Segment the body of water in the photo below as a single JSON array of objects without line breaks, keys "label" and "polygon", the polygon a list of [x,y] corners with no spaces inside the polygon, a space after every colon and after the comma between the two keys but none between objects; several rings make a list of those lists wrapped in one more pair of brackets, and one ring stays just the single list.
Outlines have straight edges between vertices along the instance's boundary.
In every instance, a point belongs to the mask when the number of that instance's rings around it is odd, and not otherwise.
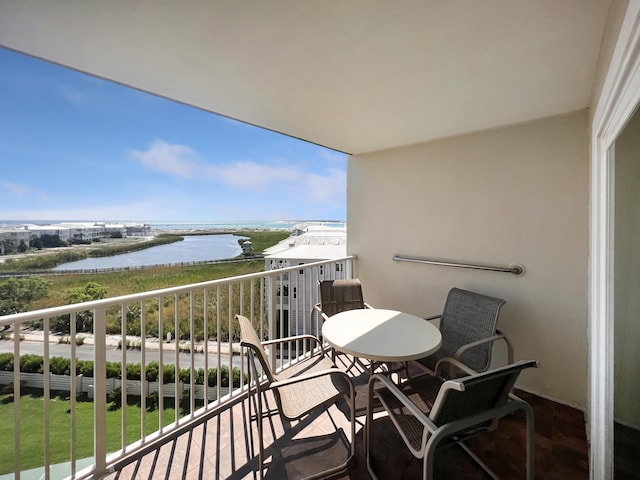
[{"label": "body of water", "polygon": [[[243,252],[237,240],[244,238],[227,233],[212,235],[197,235],[198,232],[230,232],[240,230],[284,230],[292,232],[297,227],[314,224],[321,224],[338,228],[345,228],[345,222],[331,221],[260,221],[238,222],[153,222],[116,220],[106,222],[116,224],[123,223],[148,224],[154,233],[189,233],[182,241],[109,257],[89,258],[60,265],[52,269],[56,271],[87,270],[142,267],[146,266],[210,261],[234,258]],[[77,223],[93,223],[97,220],[62,220],[36,221],[0,220],[0,226],[14,227],[27,224],[48,225],[66,222]]]},{"label": "body of water", "polygon": [[133,252],[106,257],[88,258],[59,265],[52,270],[56,271],[85,270],[134,267],[169,264],[198,262],[225,259],[236,257],[243,252],[237,240],[247,237],[241,237],[229,234],[218,234],[216,235],[191,235],[185,236],[183,241],[157,246]]}]

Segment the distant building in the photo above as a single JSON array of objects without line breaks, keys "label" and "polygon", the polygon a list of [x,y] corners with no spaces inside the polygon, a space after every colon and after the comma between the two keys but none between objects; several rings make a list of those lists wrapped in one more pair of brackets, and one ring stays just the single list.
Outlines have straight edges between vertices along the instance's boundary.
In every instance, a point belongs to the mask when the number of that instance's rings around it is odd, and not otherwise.
[{"label": "distant building", "polygon": [[106,236],[105,223],[68,223],[64,222],[59,225],[70,229],[70,236],[72,241],[81,242],[92,242],[98,239],[100,239]]},{"label": "distant building", "polygon": [[57,236],[60,240],[64,241],[68,241],[72,240],[72,233],[70,229],[66,226],[51,224],[53,225],[41,225],[29,224],[24,227],[29,231],[31,239],[36,239],[41,238],[46,235],[53,236]]},{"label": "distant building", "polygon": [[151,227],[149,224],[142,224],[127,223],[125,226],[126,232],[126,236],[152,236]]},{"label": "distant building", "polygon": [[31,238],[31,233],[25,227],[13,227],[5,226],[0,228],[0,255],[4,255],[10,253],[22,243],[28,246]]},{"label": "distant building", "polygon": [[33,241],[46,236],[57,237],[62,241],[71,243],[75,242],[90,243],[100,239],[119,235],[123,237],[132,236],[151,236],[151,227],[147,224],[123,223],[116,224],[101,222],[64,222],[56,224],[27,224],[16,226],[0,226],[0,255],[4,255],[11,250],[6,245],[19,245],[22,241],[29,247]]},{"label": "distant building", "polygon": [[[265,270],[275,270],[325,260],[343,258],[347,255],[346,244],[346,227],[336,227],[320,224],[303,224],[296,227],[290,237],[265,250]],[[317,279],[303,279],[298,277],[305,274],[303,270],[296,271],[284,274],[276,288],[276,318],[284,320],[277,323],[276,331],[282,335],[292,335],[309,332],[311,327],[310,316],[311,309],[318,300],[317,280],[344,278],[345,263],[337,260],[336,264],[320,266],[317,272]],[[280,323],[286,326],[291,325],[292,331],[279,332]],[[303,312],[303,318],[296,318],[297,312]],[[304,302],[306,308],[300,308],[300,302]],[[295,308],[289,308],[294,302],[298,303]],[[306,291],[298,291],[299,288],[306,288]]]}]

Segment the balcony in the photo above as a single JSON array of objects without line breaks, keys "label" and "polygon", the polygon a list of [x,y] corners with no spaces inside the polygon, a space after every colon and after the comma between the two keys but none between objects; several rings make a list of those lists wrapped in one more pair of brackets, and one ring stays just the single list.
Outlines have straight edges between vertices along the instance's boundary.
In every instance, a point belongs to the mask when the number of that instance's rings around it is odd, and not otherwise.
[{"label": "balcony", "polygon": [[[14,358],[23,356],[19,332],[40,332],[44,373],[51,370],[56,337],[50,333],[53,322],[68,321],[72,340],[76,335],[76,323],[81,319],[93,323],[94,363],[92,377],[81,376],[75,341],[69,343],[69,376],[40,375],[43,409],[37,416],[23,412],[20,400],[13,403],[12,433],[5,439],[14,445],[14,459],[1,459],[1,478],[100,478],[257,478],[257,449],[255,421],[250,422],[247,376],[248,368],[236,343],[238,334],[232,318],[239,313],[261,322],[263,338],[318,331],[310,310],[316,301],[316,282],[328,275],[355,276],[355,257],[339,259],[103,300],[1,317],[0,327],[14,331],[12,343]],[[321,415],[285,424],[276,416],[269,417],[265,443],[267,458],[266,478],[298,478],[347,455],[349,427],[344,411],[338,406]],[[588,478],[588,457],[583,415],[580,411],[522,392],[536,410],[536,464],[538,473],[550,478]],[[476,440],[475,449],[506,478],[524,478],[524,420],[516,415],[503,421],[499,430]],[[413,462],[390,431],[376,447],[382,478],[420,478],[420,464]],[[126,367],[135,353],[127,348],[116,349],[106,340],[106,321],[120,320],[123,338],[136,345],[136,358],[140,358],[141,373],[156,361],[159,372],[155,383],[144,376],[133,380]],[[467,465],[461,453],[445,450],[438,456],[438,468],[443,478],[483,478],[470,461]],[[342,478],[368,478],[362,438],[365,394],[358,396],[357,461]],[[11,385],[14,400],[29,393],[37,380],[20,372],[20,362],[14,361],[12,372],[1,372],[0,382]],[[55,417],[56,391],[75,392],[61,395],[69,399],[68,429],[61,435],[69,445],[62,462],[56,452],[61,437]],[[93,411],[91,455],[86,456],[81,433],[81,397],[90,399]],[[271,356],[278,368],[306,351],[304,346],[291,345]],[[26,438],[24,427],[35,422],[43,424],[41,439]],[[357,365],[352,372],[360,389],[366,382],[366,365]],[[139,404],[140,416],[132,416],[124,406],[134,397]],[[118,378],[105,380],[115,354],[119,367]],[[36,460],[37,469],[22,468],[27,457]],[[167,325],[181,337],[167,342]],[[117,448],[107,440],[118,436]],[[326,268],[339,262],[344,268]],[[295,297],[278,293],[296,291]],[[112,406],[119,396],[120,409]],[[342,355],[338,361],[349,362]]]}]

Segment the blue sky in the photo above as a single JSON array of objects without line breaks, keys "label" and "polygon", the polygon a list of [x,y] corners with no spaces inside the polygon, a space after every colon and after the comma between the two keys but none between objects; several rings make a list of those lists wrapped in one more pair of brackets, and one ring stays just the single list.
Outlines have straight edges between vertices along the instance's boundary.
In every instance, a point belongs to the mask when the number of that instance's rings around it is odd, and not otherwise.
[{"label": "blue sky", "polygon": [[346,155],[147,94],[0,48],[0,220],[84,220],[193,221],[301,220],[346,220]]}]

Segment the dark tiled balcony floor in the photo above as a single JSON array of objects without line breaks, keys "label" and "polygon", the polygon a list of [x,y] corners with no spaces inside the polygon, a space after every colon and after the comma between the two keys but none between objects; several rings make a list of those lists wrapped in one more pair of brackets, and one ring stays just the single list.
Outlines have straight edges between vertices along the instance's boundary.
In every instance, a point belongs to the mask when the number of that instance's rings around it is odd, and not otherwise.
[{"label": "dark tiled balcony floor", "polygon": [[[255,421],[248,430],[249,400],[245,399],[137,459],[107,477],[111,479],[175,479],[258,479],[257,442]],[[348,453],[349,424],[345,405],[332,407],[329,411],[294,422],[283,423],[277,415],[265,420],[265,479],[296,479],[342,461]],[[536,418],[536,442],[535,449],[536,479],[588,479],[588,453],[583,412],[522,392],[516,392],[534,407]],[[498,430],[475,437],[470,443],[473,450],[503,479],[525,478],[524,467],[524,414],[519,413],[502,419]],[[373,448],[376,468],[381,479],[421,479],[421,462],[412,457],[386,417],[379,413],[375,421],[375,442]],[[436,457],[436,479],[484,479],[488,476],[456,446],[439,451]],[[357,457],[355,463],[337,479],[368,479],[362,426],[367,394],[363,391],[358,397]],[[363,372],[356,372],[359,389],[363,389],[366,376]]]}]

